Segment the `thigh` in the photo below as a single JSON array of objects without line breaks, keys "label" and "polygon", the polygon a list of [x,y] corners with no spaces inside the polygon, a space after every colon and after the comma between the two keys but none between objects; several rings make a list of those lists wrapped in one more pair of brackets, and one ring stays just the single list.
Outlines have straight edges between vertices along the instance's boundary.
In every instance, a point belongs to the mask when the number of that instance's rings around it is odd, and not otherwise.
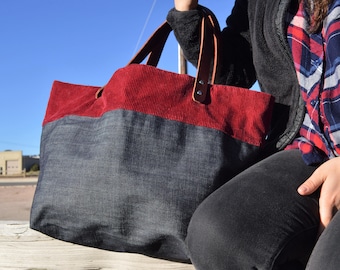
[{"label": "thigh", "polygon": [[338,270],[340,267],[340,233],[340,212],[338,212],[334,217],[331,222],[325,230],[321,235],[313,251],[309,261],[306,269],[311,270],[318,270],[322,269],[333,270]]},{"label": "thigh", "polygon": [[315,168],[306,166],[297,150],[280,152],[256,164],[232,179],[207,198],[196,211],[190,223],[187,240],[192,260],[196,268],[200,270],[213,269],[230,269],[234,270],[241,269],[285,269],[276,267],[308,255],[312,248],[319,223],[319,219],[317,198],[300,196],[296,191],[297,187],[311,175]]}]

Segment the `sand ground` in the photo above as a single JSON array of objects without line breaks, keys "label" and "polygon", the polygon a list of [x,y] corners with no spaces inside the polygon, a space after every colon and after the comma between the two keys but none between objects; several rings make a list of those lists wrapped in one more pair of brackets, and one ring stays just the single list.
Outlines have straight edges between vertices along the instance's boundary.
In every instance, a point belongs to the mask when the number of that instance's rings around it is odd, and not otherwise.
[{"label": "sand ground", "polygon": [[4,221],[8,220],[13,221],[28,221],[29,219],[31,206],[36,186],[37,185],[29,184],[30,185],[8,186],[0,186],[0,220]]}]

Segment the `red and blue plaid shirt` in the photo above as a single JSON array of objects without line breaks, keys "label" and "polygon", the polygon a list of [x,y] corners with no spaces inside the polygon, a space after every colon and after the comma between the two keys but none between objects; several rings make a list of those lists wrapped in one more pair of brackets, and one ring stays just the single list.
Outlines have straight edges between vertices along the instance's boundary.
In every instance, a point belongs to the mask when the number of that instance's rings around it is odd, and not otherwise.
[{"label": "red and blue plaid shirt", "polygon": [[306,108],[306,113],[304,121],[300,131],[300,137],[295,140],[287,149],[299,148],[303,154],[303,158],[307,164],[319,164],[329,159],[340,155],[340,0],[335,0],[331,5],[329,9],[328,15],[324,22],[321,32],[316,34],[309,34],[306,30],[308,27],[308,22],[305,18],[303,4],[300,4],[297,14],[290,16],[287,32],[288,41],[291,47],[293,57],[302,96],[305,102]]}]

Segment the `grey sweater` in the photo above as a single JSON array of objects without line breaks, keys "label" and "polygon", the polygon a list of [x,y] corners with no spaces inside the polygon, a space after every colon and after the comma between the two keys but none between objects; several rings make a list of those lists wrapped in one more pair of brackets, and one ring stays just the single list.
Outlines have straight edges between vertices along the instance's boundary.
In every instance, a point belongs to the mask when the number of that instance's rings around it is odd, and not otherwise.
[{"label": "grey sweater", "polygon": [[[271,130],[268,140],[268,151],[272,152],[282,149],[292,141],[298,133],[304,117],[304,103],[301,97],[290,49],[286,37],[286,16],[291,0],[236,0],[231,14],[227,19],[227,26],[221,31],[222,63],[217,83],[250,88],[257,79],[262,91],[269,93],[275,97],[275,106]],[[199,29],[202,13],[199,9],[180,13],[173,8],[168,14],[167,20],[173,29],[176,37],[180,44],[187,59],[196,66],[199,48]]]}]

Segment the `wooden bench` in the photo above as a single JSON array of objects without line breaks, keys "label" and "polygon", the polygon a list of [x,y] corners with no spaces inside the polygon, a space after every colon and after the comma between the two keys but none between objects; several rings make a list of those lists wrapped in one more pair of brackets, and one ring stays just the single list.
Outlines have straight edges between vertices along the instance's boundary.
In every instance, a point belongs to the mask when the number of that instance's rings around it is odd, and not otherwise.
[{"label": "wooden bench", "polygon": [[48,270],[52,269],[73,270],[83,269],[90,270],[107,270],[111,269],[118,270],[160,270],[164,269],[171,270],[194,270],[193,266],[189,264],[185,264],[156,259],[137,254],[122,253],[106,251],[72,244],[57,240],[30,229],[27,222],[20,221],[16,222],[0,221],[0,269],[33,270]]}]

